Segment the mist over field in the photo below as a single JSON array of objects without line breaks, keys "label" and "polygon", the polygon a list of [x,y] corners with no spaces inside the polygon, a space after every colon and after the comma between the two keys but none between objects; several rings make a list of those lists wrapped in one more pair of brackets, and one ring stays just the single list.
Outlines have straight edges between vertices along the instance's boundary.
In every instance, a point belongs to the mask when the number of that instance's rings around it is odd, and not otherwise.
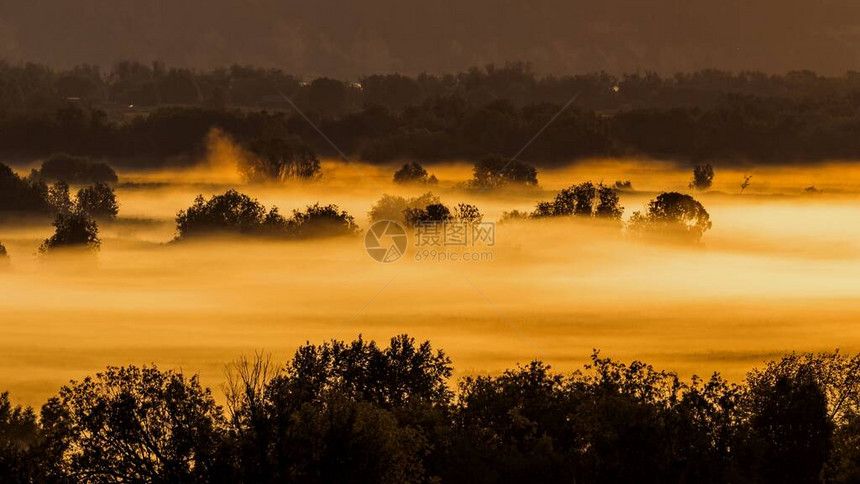
[{"label": "mist over field", "polygon": [[[234,187],[285,213],[315,203],[336,203],[366,229],[368,210],[384,193],[415,196],[427,190],[392,184],[393,167],[348,164],[326,159],[319,182],[245,186],[234,167],[238,153],[229,143],[213,140],[206,161],[190,170],[119,172],[120,219],[101,225],[102,249],[94,259],[44,260],[34,254],[52,230],[47,222],[0,225],[0,238],[11,256],[11,267],[0,279],[0,380],[18,401],[36,406],[71,378],[79,379],[110,365],[157,363],[161,367],[200,373],[204,383],[216,388],[224,379],[224,364],[262,349],[283,362],[302,343],[363,336],[380,341],[404,332],[449,352],[458,375],[490,374],[538,358],[565,372],[581,366],[595,348],[619,360],[641,359],[687,376],[720,371],[734,380],[752,367],[788,351],[859,350],[857,282],[860,271],[860,170],[848,162],[744,171],[718,170],[713,187],[705,194],[689,190],[690,170],[668,162],[633,159],[597,159],[539,173],[540,188],[475,194],[454,185],[471,177],[471,165],[464,162],[426,166],[441,182],[431,189],[448,205],[469,202],[480,207],[486,221],[497,221],[504,210],[529,210],[571,183],[630,180],[634,190],[619,192],[626,218],[664,190],[691,193],[708,209],[713,225],[700,246],[662,245],[624,238],[620,226],[567,219],[498,223],[492,262],[415,261],[414,237],[404,258],[384,265],[369,258],[362,237],[287,242],[215,238],[173,244],[176,212],[189,206],[198,193],[208,197]],[[739,185],[751,173],[751,185],[741,195]],[[813,184],[821,193],[805,192]]]}]

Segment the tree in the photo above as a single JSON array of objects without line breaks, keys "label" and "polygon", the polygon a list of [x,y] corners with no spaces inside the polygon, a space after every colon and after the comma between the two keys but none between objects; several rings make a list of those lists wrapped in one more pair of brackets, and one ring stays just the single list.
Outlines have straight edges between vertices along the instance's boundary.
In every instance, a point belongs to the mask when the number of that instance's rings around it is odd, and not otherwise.
[{"label": "tree", "polygon": [[486,189],[493,189],[508,185],[533,186],[537,186],[537,170],[532,166],[517,160],[506,160],[499,157],[492,156],[483,159],[475,164],[473,170],[473,178],[471,181],[471,185],[478,188]]},{"label": "tree", "polygon": [[614,220],[619,220],[623,212],[623,208],[620,204],[616,190],[602,184],[595,185],[589,181],[581,184],[571,186],[560,191],[552,202],[540,202],[531,216],[536,218],[552,216],[571,216],[571,215],[602,218]]},{"label": "tree", "polygon": [[693,180],[690,182],[689,187],[699,190],[706,190],[712,186],[714,175],[714,170],[710,164],[703,165],[698,165],[693,168]]},{"label": "tree", "polygon": [[221,409],[216,405],[209,389],[202,388],[196,375],[187,380],[181,373],[159,370],[155,367],[110,367],[104,372],[66,386],[43,406],[41,414],[46,437],[51,441],[58,458],[56,463],[59,473],[69,479],[91,482],[200,482],[229,480],[218,460],[219,450],[222,444],[224,423]]},{"label": "tree", "polygon": [[250,182],[282,182],[292,179],[307,180],[317,178],[320,174],[320,163],[314,152],[297,138],[288,139],[275,137],[257,138],[248,145],[253,157],[240,163],[240,170],[244,178]]},{"label": "tree", "polygon": [[44,181],[62,181],[68,183],[116,183],[118,179],[116,172],[105,163],[96,163],[85,157],[75,156],[63,153],[58,153],[51,156],[41,164],[41,168],[38,172],[38,176]]},{"label": "tree", "polygon": [[383,220],[391,220],[402,224],[406,224],[405,213],[408,209],[418,209],[423,208],[429,205],[441,203],[440,198],[431,192],[425,194],[407,199],[403,197],[384,194],[368,212],[368,216],[372,222]]},{"label": "tree", "polygon": [[708,213],[702,205],[691,196],[674,192],[668,192],[660,195],[649,203],[646,213],[634,212],[629,221],[627,227],[629,233],[639,236],[648,236],[692,242],[699,242],[704,232],[711,228],[712,224]]},{"label": "tree", "polygon": [[112,187],[104,183],[96,183],[96,184],[79,190],[76,198],[77,206],[79,209],[93,216],[91,217],[111,220],[116,218],[119,208],[115,192]]},{"label": "tree", "polygon": [[192,206],[185,210],[181,210],[176,216],[177,232],[176,239],[185,239],[197,236],[228,233],[233,234],[251,234],[259,231],[266,214],[266,208],[255,199],[231,189],[221,195],[216,195],[207,201],[201,194],[196,198]]},{"label": "tree", "polygon": [[51,212],[52,208],[46,201],[48,189],[46,185],[38,179],[32,178],[24,179],[20,177],[7,165],[0,163],[0,212],[13,213],[41,213],[46,214]]},{"label": "tree", "polygon": [[405,211],[405,224],[409,227],[415,227],[421,224],[443,223],[453,219],[450,210],[444,205],[440,203],[436,203],[428,205],[424,208],[410,208]]},{"label": "tree", "polygon": [[438,181],[435,175],[429,175],[427,171],[417,162],[411,162],[403,165],[394,175],[394,182],[401,184],[417,184],[434,185],[438,183]]},{"label": "tree", "polygon": [[452,218],[460,222],[465,222],[471,225],[480,224],[483,219],[483,215],[475,205],[464,203],[460,203],[455,208]]},{"label": "tree", "polygon": [[8,254],[6,249],[4,245],[0,241],[0,262],[4,262],[8,261]]},{"label": "tree", "polygon": [[58,181],[49,187],[47,192],[46,201],[56,213],[63,213],[71,211],[73,208],[73,203],[70,197],[70,192],[68,184],[62,181]]},{"label": "tree", "polygon": [[303,211],[295,210],[289,224],[291,235],[300,238],[307,238],[348,235],[354,235],[359,229],[353,217],[345,211],[341,211],[338,206],[333,204],[322,206],[317,203],[309,206]]},{"label": "tree", "polygon": [[44,241],[39,249],[40,253],[48,253],[58,249],[68,249],[79,248],[96,251],[100,248],[101,242],[98,236],[98,226],[95,220],[88,214],[78,210],[59,213],[52,224],[55,228],[55,234]]},{"label": "tree", "polygon": [[8,392],[2,392],[0,396],[0,482],[14,483],[19,482],[43,482],[43,468],[39,452],[42,439],[41,429],[38,423],[33,409],[29,407],[13,406],[10,401]]}]

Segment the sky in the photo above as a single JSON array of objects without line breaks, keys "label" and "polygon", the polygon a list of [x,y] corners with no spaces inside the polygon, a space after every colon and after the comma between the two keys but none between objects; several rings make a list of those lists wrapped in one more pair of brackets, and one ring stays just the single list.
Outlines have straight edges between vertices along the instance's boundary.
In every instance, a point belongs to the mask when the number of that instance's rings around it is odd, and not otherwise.
[{"label": "sky", "polygon": [[65,67],[88,62],[106,66],[120,59],[163,61],[169,65],[208,68],[238,63],[280,68],[299,75],[356,78],[364,74],[394,72],[406,74],[452,72],[483,64],[525,60],[540,74],[570,74],[603,70],[616,74],[648,69],[664,74],[710,68],[781,73],[808,68],[823,74],[841,74],[860,66],[860,2],[853,0],[434,0],[295,1],[291,0],[0,0],[0,58],[13,62],[29,61]]}]

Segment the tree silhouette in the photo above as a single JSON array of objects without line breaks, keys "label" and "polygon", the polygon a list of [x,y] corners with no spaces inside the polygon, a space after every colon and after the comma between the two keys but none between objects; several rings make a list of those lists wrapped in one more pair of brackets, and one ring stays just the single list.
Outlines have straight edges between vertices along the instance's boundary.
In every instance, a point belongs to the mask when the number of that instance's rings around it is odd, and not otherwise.
[{"label": "tree silhouette", "polygon": [[31,482],[40,482],[43,475],[40,448],[42,437],[40,428],[32,408],[11,405],[8,392],[2,392],[0,396],[0,482],[18,483]]},{"label": "tree silhouette", "polygon": [[249,149],[254,156],[250,159],[240,163],[240,171],[246,180],[252,182],[281,182],[291,179],[307,180],[317,178],[320,174],[320,163],[314,152],[297,138],[284,139],[284,138],[272,137],[268,138],[258,138],[250,142]]},{"label": "tree silhouette", "polygon": [[0,212],[13,213],[41,213],[46,214],[51,212],[52,208],[46,201],[48,189],[44,183],[34,178],[22,179],[7,165],[0,163]]},{"label": "tree silhouette", "polygon": [[532,166],[517,160],[508,160],[495,156],[491,156],[483,159],[475,164],[473,170],[473,178],[470,183],[474,187],[480,188],[493,189],[508,185],[537,186],[537,170]]},{"label": "tree silhouette", "polygon": [[257,200],[233,190],[229,190],[221,195],[216,195],[207,201],[202,195],[197,196],[191,207],[178,213],[176,217],[177,231],[177,239],[181,239],[221,233],[240,234],[249,234],[257,232],[263,223],[266,212],[265,208]]},{"label": "tree silhouette", "polygon": [[55,228],[55,234],[43,242],[39,249],[40,253],[48,253],[60,249],[74,249],[78,248],[96,251],[100,248],[101,242],[98,236],[98,226],[95,220],[88,214],[78,210],[68,212],[59,213],[52,224]]},{"label": "tree silhouette", "polygon": [[76,198],[77,207],[95,218],[111,220],[116,218],[119,208],[115,192],[112,187],[104,183],[97,183],[89,187],[84,188],[78,191]]},{"label": "tree silhouette", "polygon": [[435,175],[429,175],[427,171],[417,162],[405,163],[396,173],[395,171],[393,182],[401,184],[417,184],[434,185],[438,183],[438,181]]},{"label": "tree silhouette", "polygon": [[73,208],[73,203],[70,197],[69,185],[63,181],[58,181],[49,187],[48,188],[46,201],[56,213],[63,213],[71,211]]},{"label": "tree silhouette", "polygon": [[331,236],[354,235],[359,229],[353,217],[333,204],[322,206],[318,204],[310,205],[303,211],[294,211],[293,216],[289,223],[290,234],[299,238],[307,238]]},{"label": "tree silhouette", "polygon": [[714,175],[714,170],[710,164],[703,165],[698,165],[693,168],[693,180],[689,183],[689,188],[693,188],[699,190],[706,190],[712,186]]},{"label": "tree silhouette", "polygon": [[201,482],[224,479],[219,473],[217,457],[223,436],[224,419],[209,390],[201,387],[196,376],[188,380],[180,374],[151,367],[109,367],[105,372],[65,386],[42,409],[42,422],[46,436],[57,447],[53,450],[58,456],[57,465],[61,474],[75,480],[90,482]]},{"label": "tree silhouette", "polygon": [[552,202],[539,202],[532,214],[534,218],[558,216],[569,216],[573,215],[585,217],[595,217],[616,220],[620,219],[624,209],[621,205],[615,189],[602,184],[594,185],[591,181],[561,189]]},{"label": "tree silhouette", "polygon": [[402,224],[406,224],[405,213],[408,209],[421,209],[429,205],[437,204],[441,203],[440,198],[431,192],[425,194],[407,199],[403,197],[384,194],[368,212],[368,216],[372,222],[383,220],[391,220]]},{"label": "tree silhouette", "polygon": [[691,196],[674,192],[668,192],[660,195],[649,203],[646,213],[634,212],[628,223],[628,231],[638,236],[653,236],[670,240],[677,240],[693,242],[699,242],[704,232],[711,228],[712,224],[708,213],[702,205]]},{"label": "tree silhouette", "polygon": [[434,203],[422,208],[409,208],[404,212],[405,224],[409,227],[415,227],[422,224],[443,223],[453,219],[450,210],[444,205],[440,203]]},{"label": "tree silhouette", "polygon": [[68,183],[115,183],[119,180],[115,171],[109,166],[103,163],[95,163],[85,157],[75,156],[63,153],[56,153],[43,162],[38,173],[39,178],[46,181],[62,181]]}]

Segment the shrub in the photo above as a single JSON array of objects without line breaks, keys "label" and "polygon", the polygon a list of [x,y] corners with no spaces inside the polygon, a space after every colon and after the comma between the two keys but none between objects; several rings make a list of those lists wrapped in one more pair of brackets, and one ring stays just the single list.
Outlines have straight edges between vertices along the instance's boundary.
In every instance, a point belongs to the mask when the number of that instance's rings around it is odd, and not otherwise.
[{"label": "shrub", "polygon": [[420,196],[407,199],[400,196],[394,196],[386,194],[381,197],[371,209],[368,213],[371,222],[382,220],[391,220],[402,224],[406,224],[405,215],[406,210],[410,209],[423,208],[428,205],[441,203],[440,198],[432,193],[428,192]]},{"label": "shrub", "polygon": [[356,233],[358,229],[353,217],[346,212],[339,210],[338,206],[333,204],[322,206],[315,204],[302,211],[294,211],[292,219],[288,221],[292,237],[304,238],[323,237],[329,236],[352,235]]}]

